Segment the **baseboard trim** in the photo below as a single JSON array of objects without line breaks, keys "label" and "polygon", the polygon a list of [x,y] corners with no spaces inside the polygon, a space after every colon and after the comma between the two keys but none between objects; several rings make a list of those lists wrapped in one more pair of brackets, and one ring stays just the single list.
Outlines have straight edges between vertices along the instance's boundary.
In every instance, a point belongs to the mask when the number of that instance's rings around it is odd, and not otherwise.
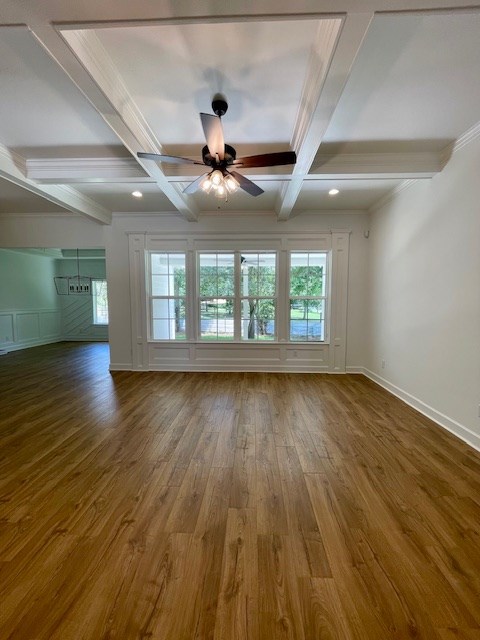
[{"label": "baseboard trim", "polygon": [[366,368],[356,367],[357,371],[350,371],[348,366],[347,369],[348,373],[361,373],[371,380],[397,397],[408,405],[427,417],[437,424],[451,433],[478,451],[480,451],[480,436],[476,434],[466,427],[430,406],[419,399]]},{"label": "baseboard trim", "polygon": [[87,335],[83,336],[73,335],[75,336],[64,335],[60,340],[67,342],[108,342],[108,337],[90,336]]},{"label": "baseboard trim", "polygon": [[223,365],[192,364],[192,363],[182,365],[177,364],[174,366],[168,364],[163,366],[150,364],[148,368],[139,368],[135,369],[131,364],[111,363],[109,367],[111,371],[114,370],[125,370],[135,372],[156,372],[203,373],[230,373],[287,373],[291,374],[300,373],[314,373],[334,375],[339,374],[344,375],[344,372],[330,371],[326,368],[312,367],[305,367],[289,368],[286,366],[270,367],[260,366],[256,367],[241,365],[242,364],[229,366]]},{"label": "baseboard trim", "polygon": [[110,371],[132,371],[132,364],[130,363],[110,363],[109,368]]},{"label": "baseboard trim", "polygon": [[347,366],[346,369],[346,373],[351,374],[360,374],[365,375],[365,371],[364,367],[360,366]]},{"label": "baseboard trim", "polygon": [[6,355],[11,352],[27,349],[50,344],[58,343],[63,341],[63,337],[57,336],[59,337],[48,338],[30,341],[22,343],[5,343],[0,346],[0,350],[2,351],[2,355]]}]

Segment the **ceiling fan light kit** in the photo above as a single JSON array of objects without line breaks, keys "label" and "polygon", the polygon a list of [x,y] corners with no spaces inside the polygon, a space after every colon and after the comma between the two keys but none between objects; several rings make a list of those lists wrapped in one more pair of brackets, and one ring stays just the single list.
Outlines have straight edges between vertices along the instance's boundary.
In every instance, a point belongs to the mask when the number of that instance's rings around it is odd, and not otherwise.
[{"label": "ceiling fan light kit", "polygon": [[239,185],[237,181],[228,171],[224,170],[215,169],[206,176],[200,184],[201,189],[206,193],[213,191],[216,197],[221,198],[227,198],[229,194],[233,193],[238,189]]},{"label": "ceiling fan light kit", "polygon": [[264,193],[263,189],[237,171],[229,171],[228,168],[253,168],[296,164],[296,153],[291,151],[262,154],[237,159],[235,148],[225,143],[221,118],[228,111],[228,105],[223,95],[217,93],[212,99],[212,109],[215,115],[200,113],[200,117],[207,144],[202,149],[202,162],[187,158],[152,153],[138,152],[137,157],[145,159],[175,164],[202,164],[212,169],[201,176],[187,186],[182,192],[193,195],[200,188],[206,193],[214,192],[215,197],[222,199],[226,198],[240,188],[255,197]]}]

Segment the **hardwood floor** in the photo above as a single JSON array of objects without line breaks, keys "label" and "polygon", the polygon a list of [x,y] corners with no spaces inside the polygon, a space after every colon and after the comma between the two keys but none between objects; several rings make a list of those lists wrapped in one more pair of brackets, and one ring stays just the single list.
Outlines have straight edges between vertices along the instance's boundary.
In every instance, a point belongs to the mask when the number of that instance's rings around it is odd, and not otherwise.
[{"label": "hardwood floor", "polygon": [[480,455],[362,376],[242,373],[108,373],[108,345],[63,344],[10,353],[0,359],[0,640],[178,640],[365,639],[471,640],[480,638]]}]

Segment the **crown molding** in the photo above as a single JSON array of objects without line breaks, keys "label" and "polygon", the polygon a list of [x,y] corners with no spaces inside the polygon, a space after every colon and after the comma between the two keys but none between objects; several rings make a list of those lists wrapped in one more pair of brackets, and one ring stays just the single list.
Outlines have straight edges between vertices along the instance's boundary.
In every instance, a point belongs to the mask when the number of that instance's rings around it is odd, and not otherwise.
[{"label": "crown molding", "polygon": [[390,191],[382,197],[368,209],[368,212],[374,212],[378,210],[391,201],[400,193],[408,189],[417,183],[417,179],[409,179],[404,181],[395,187]]},{"label": "crown molding", "polygon": [[442,168],[446,165],[451,157],[456,153],[480,137],[480,121],[466,131],[453,142],[445,147],[441,152]]},{"label": "crown molding", "polygon": [[[466,131],[453,142],[445,147],[437,154],[440,165],[439,171],[443,169],[453,155],[471,143],[480,138],[480,121]],[[397,195],[401,192],[409,188],[416,183],[417,179],[407,179],[384,196],[370,207],[369,211],[373,212],[378,210],[393,199]],[[423,176],[417,176],[418,178]]]}]

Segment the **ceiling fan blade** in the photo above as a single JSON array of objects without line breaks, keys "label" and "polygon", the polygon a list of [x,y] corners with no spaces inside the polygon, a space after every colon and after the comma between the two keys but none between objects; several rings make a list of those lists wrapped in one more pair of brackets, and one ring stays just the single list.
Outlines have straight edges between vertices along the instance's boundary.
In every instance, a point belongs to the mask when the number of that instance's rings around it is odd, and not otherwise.
[{"label": "ceiling fan blade", "polygon": [[208,171],[200,176],[194,181],[189,184],[182,192],[189,195],[194,193],[199,189],[202,182],[208,174]]},{"label": "ceiling fan blade", "polygon": [[202,162],[187,158],[174,156],[165,155],[150,153],[138,152],[137,155],[140,159],[141,158],[157,161],[155,162],[162,162],[176,164],[195,164],[204,165],[204,163]]},{"label": "ceiling fan blade", "polygon": [[286,151],[284,152],[280,152],[263,154],[238,158],[233,161],[233,165],[245,168],[249,168],[264,167],[294,164],[296,163],[296,154],[292,151]]},{"label": "ceiling fan blade", "polygon": [[257,185],[253,182],[244,176],[235,171],[228,172],[233,176],[243,190],[255,197],[265,192]]},{"label": "ceiling fan blade", "polygon": [[224,160],[225,148],[224,135],[220,117],[213,115],[202,113],[200,113],[200,116],[204,133],[209,151],[212,157],[215,158],[217,153],[220,160]]}]

